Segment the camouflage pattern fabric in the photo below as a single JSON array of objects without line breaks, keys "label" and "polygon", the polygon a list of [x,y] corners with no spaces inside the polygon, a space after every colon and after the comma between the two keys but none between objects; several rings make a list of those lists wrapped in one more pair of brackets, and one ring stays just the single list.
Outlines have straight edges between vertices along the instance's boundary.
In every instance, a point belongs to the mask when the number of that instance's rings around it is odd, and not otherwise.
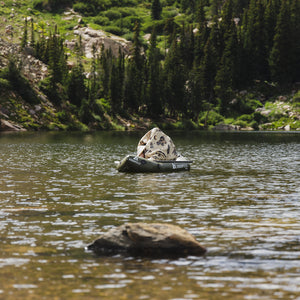
[{"label": "camouflage pattern fabric", "polygon": [[138,144],[137,151],[137,155],[151,160],[176,160],[178,156],[175,146],[171,138],[164,133],[158,128],[156,127],[147,132],[141,139]]}]

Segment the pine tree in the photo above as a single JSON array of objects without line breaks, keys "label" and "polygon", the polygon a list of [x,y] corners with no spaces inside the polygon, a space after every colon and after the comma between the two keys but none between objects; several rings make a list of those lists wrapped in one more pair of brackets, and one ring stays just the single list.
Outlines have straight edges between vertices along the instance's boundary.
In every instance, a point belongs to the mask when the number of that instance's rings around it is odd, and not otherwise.
[{"label": "pine tree", "polygon": [[97,62],[96,47],[94,44],[92,47],[92,54],[93,54],[92,58],[90,74],[89,78],[88,97],[88,105],[89,107],[93,107],[95,104],[97,97],[98,99],[99,84],[99,80],[97,70]]},{"label": "pine tree", "polygon": [[49,42],[49,65],[51,81],[53,86],[58,83],[63,84],[64,84],[67,77],[67,65],[66,56],[64,51],[63,40],[60,36],[59,32],[58,31],[56,26],[54,32],[55,33],[51,34],[50,33]]},{"label": "pine tree", "polygon": [[177,41],[174,39],[165,61],[164,74],[164,92],[165,102],[168,108],[169,112],[171,116],[175,116],[179,114],[186,114],[187,110],[185,99],[185,89],[186,79],[183,65]]},{"label": "pine tree", "polygon": [[121,48],[119,48],[119,53],[118,58],[114,58],[113,60],[110,78],[110,85],[109,89],[110,93],[110,98],[113,112],[122,112],[123,106],[123,102],[122,104],[123,99],[124,77],[124,65],[125,67],[124,55],[121,50]]},{"label": "pine tree", "polygon": [[125,96],[125,100],[124,102],[125,108],[131,109],[133,111],[138,111],[139,106],[144,105],[144,87],[145,89],[144,82],[144,57],[141,53],[142,45],[140,39],[140,23],[137,21],[134,28],[133,49],[133,56],[128,62],[126,73]]},{"label": "pine tree", "polygon": [[35,46],[35,42],[34,29],[34,23],[32,17],[31,20],[31,35],[30,46],[33,47]]},{"label": "pine tree", "polygon": [[212,0],[211,3],[210,11],[211,10],[212,17],[217,16],[219,15],[219,11],[221,6],[222,0]]},{"label": "pine tree", "polygon": [[112,70],[113,61],[113,57],[112,50],[111,48],[105,50],[103,45],[102,47],[100,61],[100,68],[99,72],[100,76],[100,80],[102,85],[102,97],[106,98],[109,96],[110,90],[109,86],[110,84],[110,78]]},{"label": "pine tree", "polygon": [[72,68],[67,84],[67,92],[69,101],[78,107],[80,107],[82,103],[82,101],[86,99],[86,89],[84,81],[85,81],[84,70],[83,66],[81,62],[79,62],[76,66]]},{"label": "pine tree", "polygon": [[162,8],[160,1],[161,0],[152,0],[151,11],[151,16],[153,20],[159,20],[161,18]]},{"label": "pine tree", "polygon": [[225,115],[229,112],[229,103],[232,97],[234,89],[237,83],[237,71],[236,73],[237,65],[236,67],[237,59],[237,47],[238,47],[236,31],[235,25],[232,21],[231,30],[228,32],[226,32],[227,40],[226,38],[225,48],[223,52],[219,67],[217,71],[215,80],[216,84],[214,90],[220,102],[221,106],[221,113]]},{"label": "pine tree", "polygon": [[206,102],[213,103],[215,97],[214,96],[214,92],[215,80],[217,69],[217,63],[218,59],[216,50],[212,39],[208,39],[208,40],[205,46],[204,53],[204,57],[201,63],[200,70],[201,93],[202,97],[205,101]]},{"label": "pine tree", "polygon": [[299,0],[291,0],[291,27],[292,33],[291,31],[292,39],[291,58],[292,72],[292,81],[295,82],[299,82],[300,80],[300,27],[300,4]]},{"label": "pine tree", "polygon": [[28,41],[28,37],[27,18],[25,18],[24,30],[21,42],[21,49],[24,49],[27,45]]},{"label": "pine tree", "polygon": [[283,0],[281,4],[280,12],[278,16],[275,31],[273,46],[270,55],[270,67],[273,80],[282,83],[286,83],[291,82],[293,74],[292,69],[293,60],[292,45],[293,45],[292,41],[293,37],[291,34],[291,15],[288,3],[288,1]]},{"label": "pine tree", "polygon": [[246,73],[244,76],[248,82],[254,79],[268,79],[269,75],[269,71],[267,59],[267,38],[266,34],[265,25],[264,14],[265,16],[264,8],[260,0],[251,0],[247,14],[247,23],[242,33],[242,37],[245,55],[243,56],[244,60],[242,63],[245,67],[244,69]]},{"label": "pine tree", "polygon": [[266,6],[264,18],[265,22],[266,38],[266,47],[269,54],[273,46],[273,39],[274,39],[277,16],[279,14],[280,4],[280,0],[269,0]]},{"label": "pine tree", "polygon": [[198,28],[198,30],[195,36],[195,44],[194,49],[195,53],[194,55],[195,57],[195,61],[196,65],[199,65],[203,56],[203,50],[207,40],[208,36],[207,19],[206,21],[204,7],[205,6],[205,2],[204,0],[200,0],[197,7],[196,17],[196,21],[198,24],[197,30]]},{"label": "pine tree", "polygon": [[68,78],[67,85],[67,92],[69,101],[78,107],[80,107],[81,106],[83,101],[86,101],[87,92],[86,91],[85,80],[84,69],[81,58],[81,38],[75,48],[76,56],[77,63],[76,61],[76,66],[72,68],[71,72]]},{"label": "pine tree", "polygon": [[158,47],[157,49],[156,33],[156,29],[154,26],[151,36],[150,41],[150,45],[148,53],[148,62],[147,66],[149,75],[147,91],[147,100],[148,112],[151,116],[156,117],[161,114],[162,114],[163,110],[161,96],[161,81],[160,70],[161,72],[160,63],[160,55]]},{"label": "pine tree", "polygon": [[191,26],[187,26],[183,23],[181,28],[181,32],[179,38],[180,42],[179,45],[179,49],[183,64],[184,64],[186,70],[187,70],[191,69],[194,59],[194,54],[195,50],[194,41],[193,27]]}]

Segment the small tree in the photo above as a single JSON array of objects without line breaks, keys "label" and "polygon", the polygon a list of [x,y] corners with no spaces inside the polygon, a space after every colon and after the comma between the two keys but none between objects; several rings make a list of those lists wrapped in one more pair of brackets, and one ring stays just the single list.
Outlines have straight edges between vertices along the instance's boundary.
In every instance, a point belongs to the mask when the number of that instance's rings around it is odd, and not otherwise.
[{"label": "small tree", "polygon": [[160,1],[161,0],[152,0],[151,12],[151,16],[153,20],[159,20],[161,18],[162,8]]},{"label": "small tree", "polygon": [[25,21],[23,34],[21,42],[21,49],[23,49],[27,46],[28,38],[28,33],[27,22],[27,18],[25,18]]}]

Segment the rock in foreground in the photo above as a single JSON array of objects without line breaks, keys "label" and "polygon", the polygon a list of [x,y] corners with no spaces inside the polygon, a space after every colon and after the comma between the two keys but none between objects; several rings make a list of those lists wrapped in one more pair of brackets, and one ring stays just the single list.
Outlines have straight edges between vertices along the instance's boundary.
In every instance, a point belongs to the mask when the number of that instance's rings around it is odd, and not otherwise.
[{"label": "rock in foreground", "polygon": [[141,256],[168,257],[194,255],[203,255],[207,250],[196,240],[194,236],[189,233],[185,230],[177,226],[169,224],[154,223],[150,224],[142,223],[128,223],[112,229],[101,236],[90,245],[89,244],[88,249],[93,251],[99,255],[112,255],[120,253]]}]

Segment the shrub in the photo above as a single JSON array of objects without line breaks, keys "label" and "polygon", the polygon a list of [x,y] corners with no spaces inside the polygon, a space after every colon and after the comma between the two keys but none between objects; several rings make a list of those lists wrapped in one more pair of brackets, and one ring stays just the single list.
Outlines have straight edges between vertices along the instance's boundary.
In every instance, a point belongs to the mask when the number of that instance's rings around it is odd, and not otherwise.
[{"label": "shrub", "polygon": [[296,93],[295,94],[292,99],[292,102],[294,106],[300,106],[300,90]]},{"label": "shrub", "polygon": [[47,1],[45,0],[34,0],[32,6],[33,4],[33,8],[38,10],[42,10],[45,6]]},{"label": "shrub", "polygon": [[93,19],[94,23],[98,24],[99,25],[104,26],[109,25],[110,21],[108,17],[97,15],[99,16],[97,16]]},{"label": "shrub", "polygon": [[111,33],[115,35],[121,36],[122,35],[126,32],[121,28],[117,26],[106,26],[102,29],[104,29],[104,31]]},{"label": "shrub", "polygon": [[251,122],[253,119],[253,115],[251,114],[245,114],[243,115],[242,115],[238,117],[238,120],[247,122]]},{"label": "shrub", "polygon": [[73,8],[75,11],[85,15],[94,15],[96,11],[94,6],[90,4],[79,2],[80,3],[75,3],[73,6]]},{"label": "shrub", "polygon": [[11,89],[11,85],[10,83],[7,79],[1,78],[0,79],[0,90],[2,91]]},{"label": "shrub", "polygon": [[121,28],[125,28],[130,30],[131,31],[132,31],[134,27],[137,20],[139,20],[139,18],[134,16],[130,16],[128,17],[122,18],[116,21],[114,25],[119,27]]},{"label": "shrub", "polygon": [[104,13],[105,17],[106,17],[110,20],[120,19],[122,16],[121,12],[117,9],[111,9],[109,10]]},{"label": "shrub", "polygon": [[213,110],[209,111],[205,111],[203,112],[202,113],[199,117],[198,123],[199,122],[200,124],[211,125],[216,125],[223,121],[224,121],[224,117],[217,112]]}]

